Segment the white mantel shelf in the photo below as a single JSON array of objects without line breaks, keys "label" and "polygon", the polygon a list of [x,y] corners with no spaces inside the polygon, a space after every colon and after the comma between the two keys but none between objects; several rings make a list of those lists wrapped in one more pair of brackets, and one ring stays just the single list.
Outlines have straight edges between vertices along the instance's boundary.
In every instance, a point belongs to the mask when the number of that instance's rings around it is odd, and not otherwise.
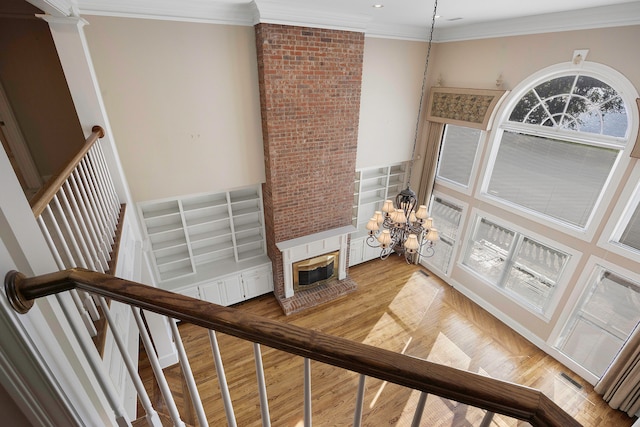
[{"label": "white mantel shelf", "polygon": [[282,252],[283,258],[283,267],[285,298],[289,298],[294,295],[292,271],[292,264],[299,261],[321,255],[331,251],[339,250],[338,279],[342,280],[346,278],[347,252],[348,254],[347,245],[349,235],[357,230],[354,226],[350,225],[308,235],[293,239],[276,243],[277,248]]},{"label": "white mantel shelf", "polygon": [[276,243],[277,248],[282,252],[295,247],[304,245],[342,235],[347,235],[358,230],[354,226],[351,225],[342,227],[304,236],[297,238]]}]

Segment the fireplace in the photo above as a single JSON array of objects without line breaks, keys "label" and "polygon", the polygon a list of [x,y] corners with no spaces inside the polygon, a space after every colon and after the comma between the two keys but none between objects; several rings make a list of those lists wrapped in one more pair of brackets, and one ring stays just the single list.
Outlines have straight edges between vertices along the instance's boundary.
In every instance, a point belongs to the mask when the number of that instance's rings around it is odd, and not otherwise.
[{"label": "fireplace", "polygon": [[294,291],[307,290],[323,284],[336,277],[339,268],[339,251],[335,251],[330,253],[311,258],[293,263],[292,268],[293,283]]},{"label": "fireplace", "polygon": [[[334,231],[352,224],[353,186],[356,161],[365,33],[361,32],[261,23],[256,25],[256,47],[265,162],[265,181],[263,185],[263,196],[267,253],[273,264],[274,294],[286,314],[335,299],[355,289],[356,285],[347,277],[349,235],[354,229],[339,232],[337,238]],[[334,277],[310,289],[294,291],[292,263],[326,254],[340,249]]]},{"label": "fireplace", "polygon": [[[294,280],[294,264],[330,254],[335,256],[335,260],[333,276],[339,280],[345,279],[347,275],[347,262],[348,242],[349,234],[356,230],[354,226],[346,226],[335,229],[325,231],[278,243],[276,245],[282,254],[284,278],[284,288],[285,298],[289,298],[293,296],[295,291]],[[310,288],[298,289],[301,290]]]}]

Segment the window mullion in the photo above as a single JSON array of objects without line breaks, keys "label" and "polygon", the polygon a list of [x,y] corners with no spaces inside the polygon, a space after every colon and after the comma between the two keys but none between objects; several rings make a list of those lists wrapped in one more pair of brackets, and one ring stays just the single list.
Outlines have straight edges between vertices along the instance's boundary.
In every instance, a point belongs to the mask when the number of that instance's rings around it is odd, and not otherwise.
[{"label": "window mullion", "polygon": [[624,149],[627,140],[623,138],[614,137],[603,135],[593,135],[598,138],[586,138],[584,134],[577,136],[576,132],[553,128],[547,128],[539,126],[512,122],[505,122],[499,127],[503,130],[527,134],[554,139],[560,139],[581,144],[590,146],[620,150]]},{"label": "window mullion", "polygon": [[505,288],[506,281],[510,271],[513,266],[514,262],[515,255],[519,249],[522,243],[524,236],[516,232],[513,238],[513,243],[505,259],[504,268],[498,281],[497,285],[502,288]]}]

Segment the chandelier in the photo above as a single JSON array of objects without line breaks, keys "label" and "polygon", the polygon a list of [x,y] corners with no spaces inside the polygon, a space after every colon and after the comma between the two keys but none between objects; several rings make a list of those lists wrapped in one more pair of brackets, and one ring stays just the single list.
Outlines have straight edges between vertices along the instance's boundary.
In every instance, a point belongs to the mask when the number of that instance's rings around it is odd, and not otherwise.
[{"label": "chandelier", "polygon": [[[420,256],[429,257],[435,255],[434,244],[439,238],[437,229],[433,228],[433,220],[429,215],[426,205],[419,205],[415,192],[408,186],[395,197],[395,205],[392,200],[385,200],[381,211],[375,211],[374,215],[367,223],[368,236],[366,242],[370,247],[381,248],[380,258],[385,259],[393,252],[405,256],[407,263],[417,263]],[[429,36],[428,45],[423,76],[422,88],[418,111],[411,163],[409,167],[408,180],[411,176],[411,169],[416,148],[429,59],[437,13],[437,0],[435,0]]]},{"label": "chandelier", "polygon": [[368,231],[367,244],[371,247],[381,247],[380,259],[385,259],[393,252],[405,256],[407,263],[416,263],[420,256],[430,257],[435,253],[434,244],[439,238],[437,229],[433,228],[433,220],[429,216],[426,205],[417,206],[417,198],[415,192],[408,187],[396,196],[395,205],[392,200],[386,200],[383,204],[382,211],[376,211],[365,227]]}]

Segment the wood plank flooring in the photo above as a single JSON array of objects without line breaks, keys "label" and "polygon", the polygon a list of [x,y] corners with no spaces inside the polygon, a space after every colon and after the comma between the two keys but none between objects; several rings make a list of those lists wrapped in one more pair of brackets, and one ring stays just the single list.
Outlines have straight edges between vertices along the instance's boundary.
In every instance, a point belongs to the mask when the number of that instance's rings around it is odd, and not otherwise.
[{"label": "wood plank flooring", "polygon": [[[634,420],[605,404],[588,383],[544,353],[422,267],[406,264],[400,257],[392,257],[385,261],[376,260],[350,268],[350,277],[358,283],[358,290],[338,300],[289,316],[284,316],[273,295],[266,295],[235,306],[259,315],[478,373],[540,389],[585,426],[631,426]],[[303,359],[263,346],[262,353],[272,426],[303,426]],[[357,374],[312,361],[313,426],[352,426],[358,379]],[[223,334],[217,334],[238,426],[261,426],[260,411],[252,344]],[[211,427],[226,425],[207,331],[189,324],[181,324],[179,328]],[[367,377],[362,426],[409,426],[420,393]],[[485,411],[429,395],[421,426],[479,426]],[[183,398],[186,394],[179,366],[164,369],[185,422],[198,425]],[[151,370],[142,350],[140,373],[156,407],[162,412],[163,401],[153,384]],[[496,415],[491,426],[527,426],[528,423]],[[579,383],[578,388],[563,375]]]}]

